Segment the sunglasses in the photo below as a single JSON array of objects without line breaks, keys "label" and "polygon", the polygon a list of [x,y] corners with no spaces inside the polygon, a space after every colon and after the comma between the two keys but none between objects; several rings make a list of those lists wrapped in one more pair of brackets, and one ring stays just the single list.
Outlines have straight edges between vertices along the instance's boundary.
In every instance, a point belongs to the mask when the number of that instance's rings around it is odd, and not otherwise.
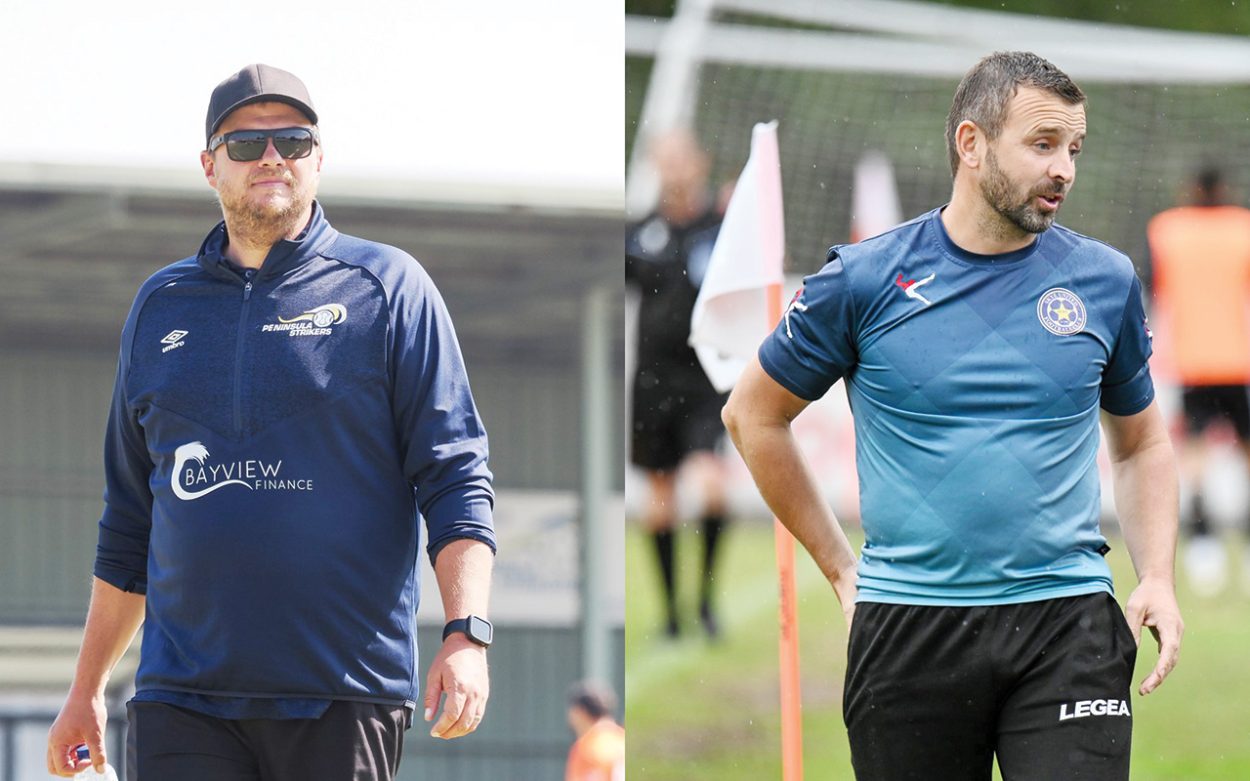
[{"label": "sunglasses", "polygon": [[270,130],[242,130],[230,132],[211,138],[207,149],[211,153],[225,143],[228,158],[235,161],[257,161],[264,155],[271,138],[277,152],[285,159],[295,159],[307,157],[315,144],[319,143],[319,134],[316,127],[290,127]]}]

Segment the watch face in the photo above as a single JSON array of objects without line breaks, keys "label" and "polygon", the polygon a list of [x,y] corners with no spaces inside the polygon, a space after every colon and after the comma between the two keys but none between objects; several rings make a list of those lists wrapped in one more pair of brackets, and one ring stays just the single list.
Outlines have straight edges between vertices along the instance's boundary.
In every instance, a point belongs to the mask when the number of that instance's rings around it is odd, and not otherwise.
[{"label": "watch face", "polygon": [[470,638],[483,645],[487,645],[491,644],[493,637],[493,626],[486,620],[476,616],[469,616],[467,622],[466,633]]}]

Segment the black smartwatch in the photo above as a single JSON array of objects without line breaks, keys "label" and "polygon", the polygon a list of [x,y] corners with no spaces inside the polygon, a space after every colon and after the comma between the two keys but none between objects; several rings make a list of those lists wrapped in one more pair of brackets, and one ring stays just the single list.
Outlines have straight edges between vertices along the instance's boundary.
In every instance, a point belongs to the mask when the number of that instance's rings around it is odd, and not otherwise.
[{"label": "black smartwatch", "polygon": [[444,627],[442,635],[444,642],[451,633],[462,632],[472,642],[485,648],[491,645],[493,638],[493,626],[490,621],[474,615],[470,615],[464,618],[450,621]]}]

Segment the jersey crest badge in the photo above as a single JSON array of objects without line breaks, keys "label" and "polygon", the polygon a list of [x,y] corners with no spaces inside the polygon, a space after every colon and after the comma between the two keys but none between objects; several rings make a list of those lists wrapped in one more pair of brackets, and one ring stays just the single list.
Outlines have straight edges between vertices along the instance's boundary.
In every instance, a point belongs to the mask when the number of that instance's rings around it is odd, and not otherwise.
[{"label": "jersey crest badge", "polygon": [[1080,332],[1087,323],[1086,307],[1077,295],[1063,288],[1053,288],[1043,293],[1038,302],[1037,309],[1038,319],[1047,330],[1056,335],[1065,336]]},{"label": "jersey crest badge", "polygon": [[330,327],[345,322],[347,315],[346,307],[338,303],[329,303],[307,310],[300,314],[289,318],[279,316],[278,323],[265,323],[260,330],[264,332],[286,332],[291,336],[328,336],[334,330]]}]

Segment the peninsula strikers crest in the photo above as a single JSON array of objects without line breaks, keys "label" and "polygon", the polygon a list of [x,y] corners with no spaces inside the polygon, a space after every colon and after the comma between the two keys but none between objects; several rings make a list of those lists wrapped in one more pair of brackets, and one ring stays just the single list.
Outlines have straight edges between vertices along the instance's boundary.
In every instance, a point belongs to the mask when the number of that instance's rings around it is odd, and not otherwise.
[{"label": "peninsula strikers crest", "polygon": [[289,336],[317,336],[332,334],[332,327],[345,321],[347,317],[346,307],[338,303],[329,303],[308,310],[289,318],[279,317],[279,323],[268,323],[262,326],[262,332],[287,332]]}]

